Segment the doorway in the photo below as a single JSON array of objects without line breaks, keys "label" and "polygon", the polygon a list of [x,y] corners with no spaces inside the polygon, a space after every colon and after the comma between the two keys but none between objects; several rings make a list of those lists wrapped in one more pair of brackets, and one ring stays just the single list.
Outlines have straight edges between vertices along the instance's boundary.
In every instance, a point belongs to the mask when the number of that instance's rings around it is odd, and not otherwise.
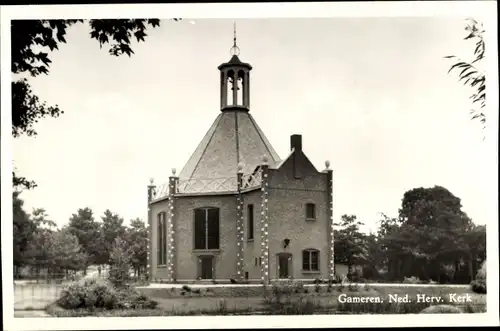
[{"label": "doorway", "polygon": [[279,253],[277,257],[278,259],[278,264],[277,262],[278,270],[278,278],[283,279],[287,279],[291,277],[292,277],[292,254],[288,253]]},{"label": "doorway", "polygon": [[199,262],[200,278],[204,280],[210,280],[214,279],[214,257],[212,256],[200,256],[199,258]]}]

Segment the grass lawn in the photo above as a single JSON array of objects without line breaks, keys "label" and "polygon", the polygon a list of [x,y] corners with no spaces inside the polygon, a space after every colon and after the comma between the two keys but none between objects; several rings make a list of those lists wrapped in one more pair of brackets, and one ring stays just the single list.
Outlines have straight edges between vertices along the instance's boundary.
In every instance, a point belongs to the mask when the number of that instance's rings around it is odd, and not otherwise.
[{"label": "grass lawn", "polygon": [[[484,312],[486,305],[486,295],[473,293],[468,287],[457,287],[435,286],[431,287],[371,286],[347,286],[335,285],[329,289],[325,286],[308,288],[305,294],[304,289],[294,290],[290,293],[281,295],[271,294],[265,300],[262,288],[229,287],[213,289],[197,292],[165,288],[160,289],[144,288],[139,290],[159,303],[158,308],[154,309],[99,311],[90,312],[86,310],[66,311],[52,305],[47,310],[51,315],[63,317],[90,316],[163,316],[198,315],[232,315],[255,314],[373,314],[418,313],[423,309],[431,305],[442,304],[450,304],[458,306],[465,312]],[[347,298],[379,298],[377,302],[352,303],[340,301],[339,297],[348,300]],[[459,297],[468,293],[473,302],[461,303],[450,301],[450,294]],[[440,297],[442,302],[417,302],[417,296],[422,294],[435,298]],[[410,302],[389,302],[389,295],[403,297],[407,296]]]}]

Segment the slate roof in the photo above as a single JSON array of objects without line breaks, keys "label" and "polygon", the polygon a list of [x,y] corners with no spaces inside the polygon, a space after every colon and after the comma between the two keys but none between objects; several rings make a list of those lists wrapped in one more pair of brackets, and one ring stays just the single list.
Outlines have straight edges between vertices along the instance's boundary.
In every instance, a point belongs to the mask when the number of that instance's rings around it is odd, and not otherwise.
[{"label": "slate roof", "polygon": [[[182,170],[179,174],[179,180],[183,182],[197,180],[204,181],[202,192],[237,191],[237,167],[240,162],[243,166],[243,174],[252,173],[262,162],[262,156],[267,155],[269,167],[273,167],[281,162],[279,157],[252,116],[248,111],[236,110],[225,110],[219,114],[210,128]],[[226,181],[222,186],[221,181]]]}]

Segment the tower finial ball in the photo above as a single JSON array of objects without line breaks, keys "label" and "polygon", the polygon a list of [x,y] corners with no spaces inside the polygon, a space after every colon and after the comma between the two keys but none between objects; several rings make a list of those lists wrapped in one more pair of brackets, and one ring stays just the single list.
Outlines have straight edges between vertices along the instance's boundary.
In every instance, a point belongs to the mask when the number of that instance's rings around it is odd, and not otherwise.
[{"label": "tower finial ball", "polygon": [[266,164],[268,163],[268,159],[267,155],[263,155],[262,158],[263,163]]},{"label": "tower finial ball", "polygon": [[242,172],[243,168],[243,163],[240,162],[239,164],[238,162],[237,169],[238,172]]},{"label": "tower finial ball", "polygon": [[172,168],[172,175],[175,176],[176,174],[176,168]]},{"label": "tower finial ball", "polygon": [[330,161],[328,160],[326,160],[325,163],[326,168],[329,169],[330,165]]}]

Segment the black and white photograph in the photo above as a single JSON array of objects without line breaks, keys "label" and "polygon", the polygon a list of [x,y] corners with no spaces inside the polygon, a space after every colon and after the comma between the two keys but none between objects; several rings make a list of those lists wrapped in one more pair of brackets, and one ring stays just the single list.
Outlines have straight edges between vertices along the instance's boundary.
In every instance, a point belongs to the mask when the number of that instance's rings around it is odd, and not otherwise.
[{"label": "black and white photograph", "polygon": [[8,330],[150,329],[159,328],[236,328],[400,326],[498,326],[498,100],[497,3],[492,1],[441,1],[361,2],[231,3],[1,6],[2,299],[4,324]]}]

